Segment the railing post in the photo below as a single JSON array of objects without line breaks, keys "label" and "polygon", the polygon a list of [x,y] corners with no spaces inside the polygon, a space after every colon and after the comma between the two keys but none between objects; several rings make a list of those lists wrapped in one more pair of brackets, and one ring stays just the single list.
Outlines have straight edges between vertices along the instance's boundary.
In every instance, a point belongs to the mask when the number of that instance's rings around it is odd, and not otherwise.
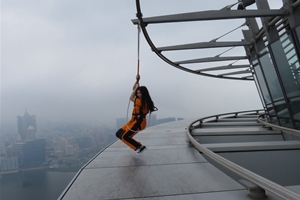
[{"label": "railing post", "polygon": [[243,179],[237,181],[244,186],[249,192],[248,196],[253,199],[263,199],[267,198],[266,194],[264,189],[253,183],[247,180]]}]

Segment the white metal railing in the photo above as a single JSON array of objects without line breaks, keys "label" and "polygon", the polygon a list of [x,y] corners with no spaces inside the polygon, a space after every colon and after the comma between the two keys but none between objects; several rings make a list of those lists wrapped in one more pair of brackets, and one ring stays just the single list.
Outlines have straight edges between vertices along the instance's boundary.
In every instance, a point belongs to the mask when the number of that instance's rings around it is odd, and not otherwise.
[{"label": "white metal railing", "polygon": [[[252,115],[259,115],[261,116],[260,112],[264,111],[262,110],[264,109],[259,109],[257,110],[243,111],[237,112],[233,112],[221,114],[215,115],[210,116],[199,119],[194,121],[189,127],[191,129],[201,127],[202,124],[206,121],[219,121],[217,120],[221,117],[225,118],[226,117],[235,117],[239,115],[240,114],[248,114],[249,116]],[[194,125],[197,123],[199,123],[198,125]]]},{"label": "white metal railing", "polygon": [[[195,140],[191,134],[191,130],[195,128],[194,124],[200,122],[202,123],[204,119],[208,119],[206,118],[201,118],[203,119],[196,120],[191,123],[188,127],[187,132],[187,136],[196,149],[203,153],[207,156],[211,158],[211,159],[225,167],[236,174],[257,185],[265,190],[270,192],[284,199],[289,200],[299,200],[300,198],[300,194],[298,194],[284,187],[265,178],[244,168],[222,157],[208,149]],[[226,113],[228,114],[222,114],[225,116],[233,113]],[[240,113],[236,113],[236,114],[240,114],[243,112],[238,112]]]},{"label": "white metal railing", "polygon": [[293,129],[289,128],[276,125],[269,123],[261,119],[262,115],[258,118],[257,117],[257,121],[267,127],[270,127],[274,129],[282,131],[286,133],[287,133],[300,137],[300,130]]}]

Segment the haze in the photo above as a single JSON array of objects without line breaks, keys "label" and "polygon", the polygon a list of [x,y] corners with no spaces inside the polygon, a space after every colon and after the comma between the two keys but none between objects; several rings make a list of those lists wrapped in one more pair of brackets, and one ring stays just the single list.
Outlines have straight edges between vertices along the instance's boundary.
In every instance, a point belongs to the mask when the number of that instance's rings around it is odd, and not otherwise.
[{"label": "haze", "polygon": [[[136,18],[135,0],[120,1],[112,0],[70,1],[5,0],[1,2],[1,124],[17,124],[17,115],[23,115],[26,108],[30,115],[36,115],[37,124],[49,121],[78,122],[96,124],[109,124],[114,125],[116,118],[126,117],[129,98],[137,71],[137,28],[130,20]],[[215,114],[240,110],[257,109],[262,107],[253,81],[241,81],[223,80],[194,75],[179,70],[165,63],[153,53],[141,33],[140,65],[141,85],[146,85],[158,110],[155,114],[159,118],[172,117],[195,118]],[[185,1],[173,0],[163,1],[155,0],[147,1],[141,0],[144,16],[152,16],[171,13],[189,12],[210,9],[220,9],[226,5],[236,3],[233,1],[199,1],[193,0]],[[190,30],[179,29],[174,26],[170,29],[160,27],[152,31],[154,37],[158,44],[165,45],[170,41],[178,41],[178,44],[191,41],[208,41],[228,31],[224,26],[209,26],[211,34],[194,27],[195,31],[200,33],[192,36]],[[274,7],[282,5],[280,0],[274,2]],[[132,103],[129,109],[131,113]]]}]

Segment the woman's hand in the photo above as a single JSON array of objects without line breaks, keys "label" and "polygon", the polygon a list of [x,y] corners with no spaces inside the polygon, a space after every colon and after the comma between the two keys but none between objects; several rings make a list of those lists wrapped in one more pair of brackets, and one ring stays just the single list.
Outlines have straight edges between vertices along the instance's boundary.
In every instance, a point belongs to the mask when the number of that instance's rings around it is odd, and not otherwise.
[{"label": "woman's hand", "polygon": [[140,75],[138,73],[136,76],[136,81],[133,86],[133,90],[130,96],[130,100],[134,102],[135,98],[135,94],[137,89],[139,86]]}]

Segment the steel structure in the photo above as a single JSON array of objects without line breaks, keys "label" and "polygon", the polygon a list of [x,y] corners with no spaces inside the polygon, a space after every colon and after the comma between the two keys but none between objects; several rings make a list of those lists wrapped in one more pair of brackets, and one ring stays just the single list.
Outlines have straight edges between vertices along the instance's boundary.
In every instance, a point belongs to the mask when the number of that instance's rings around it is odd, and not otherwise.
[{"label": "steel structure", "polygon": [[[299,70],[300,66],[299,62],[300,48],[299,42],[300,38],[300,0],[283,0],[283,6],[279,9],[270,9],[268,0],[240,0],[239,2],[226,6],[220,10],[215,10],[194,12],[150,17],[144,18],[142,12],[139,0],[136,0],[137,18],[132,20],[133,23],[140,26],[147,41],[154,52],[162,59],[171,65],[177,68],[194,74],[226,79],[247,80],[254,80],[261,98],[269,122],[286,127],[300,129],[300,75]],[[149,35],[148,30],[150,25],[159,24],[193,22],[216,20],[221,19],[230,24],[232,19],[244,19],[244,23],[236,29],[243,27],[242,34],[243,38],[238,41],[219,41],[222,36],[210,41],[199,42],[184,44],[176,44],[169,46],[157,47]],[[164,54],[168,52],[177,52],[185,50],[213,49],[217,49],[222,48],[230,48],[224,52],[210,57],[200,57],[178,61]],[[236,47],[243,47],[244,51],[243,55],[236,55],[224,56],[222,55]],[[200,63],[218,63],[209,67],[200,67]],[[257,9],[247,10],[247,5],[256,4]],[[189,53],[193,56],[198,56],[201,54],[193,53]],[[261,19],[259,27],[257,19]],[[242,60],[245,62],[241,64],[237,63]],[[223,64],[228,61],[232,62],[228,64]],[[198,64],[200,68],[194,69]],[[233,30],[224,35],[230,34]]]}]

